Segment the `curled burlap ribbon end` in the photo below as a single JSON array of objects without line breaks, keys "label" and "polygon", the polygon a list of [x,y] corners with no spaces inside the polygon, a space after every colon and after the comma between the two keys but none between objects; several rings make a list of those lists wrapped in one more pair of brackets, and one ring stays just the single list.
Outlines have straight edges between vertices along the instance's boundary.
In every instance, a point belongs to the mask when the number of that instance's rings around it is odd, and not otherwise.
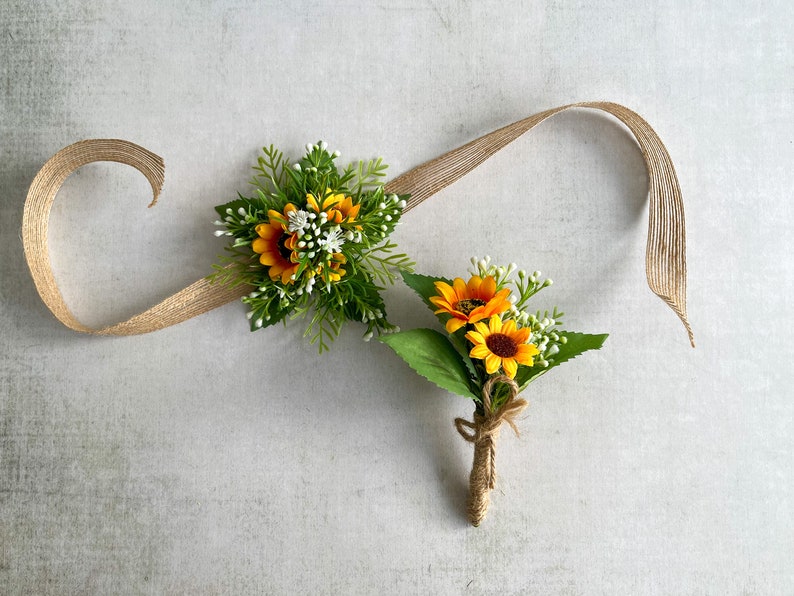
[{"label": "curled burlap ribbon end", "polygon": [[142,313],[122,322],[99,329],[89,327],[80,322],[68,308],[58,287],[53,273],[48,251],[48,225],[51,208],[59,190],[68,176],[78,168],[91,162],[106,161],[122,163],[133,167],[143,174],[152,186],[153,196],[149,208],[156,204],[164,182],[164,164],[162,158],[142,147],[128,141],[113,139],[93,139],[78,142],[63,149],[49,159],[35,177],[29,190],[23,213],[22,236],[25,255],[36,287],[44,303],[63,324],[76,331],[98,335],[132,335],[150,332],[176,324],[244,296],[251,289],[244,286],[232,287],[211,283],[206,279],[201,279]]},{"label": "curled burlap ribbon end", "polygon": [[[469,484],[469,495],[467,503],[467,519],[475,527],[480,525],[487,512],[490,500],[489,495],[491,490],[495,488],[496,482],[495,460],[496,444],[502,423],[507,423],[518,437],[519,432],[514,420],[528,405],[528,401],[517,397],[520,389],[513,379],[503,375],[490,377],[482,388],[482,413],[476,410],[471,421],[456,417],[455,425],[458,432],[465,440],[474,444],[474,455]],[[491,392],[496,382],[506,383],[510,390],[508,398],[498,409],[492,410]]]}]

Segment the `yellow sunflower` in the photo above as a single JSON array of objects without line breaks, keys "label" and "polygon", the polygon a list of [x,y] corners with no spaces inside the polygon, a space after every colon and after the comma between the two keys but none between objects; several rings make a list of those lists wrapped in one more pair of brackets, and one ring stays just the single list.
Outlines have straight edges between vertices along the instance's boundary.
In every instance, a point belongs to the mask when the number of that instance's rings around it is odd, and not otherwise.
[{"label": "yellow sunflower", "polygon": [[446,328],[449,333],[453,333],[468,323],[473,323],[503,312],[509,309],[511,304],[507,298],[510,293],[510,288],[505,288],[496,293],[496,282],[493,276],[488,276],[484,279],[476,275],[471,277],[467,284],[462,278],[456,278],[451,286],[444,282],[438,281],[434,283],[438,294],[428,299],[437,307],[436,314],[444,313],[452,316],[446,323]]},{"label": "yellow sunflower", "polygon": [[[338,281],[346,274],[346,270],[341,267],[348,261],[343,253],[333,253],[329,262],[329,270],[327,274],[327,278],[329,282],[334,282]],[[317,269],[317,274],[322,275],[323,269],[323,265],[320,265]]]},{"label": "yellow sunflower", "polygon": [[327,191],[323,199],[320,202],[313,194],[308,193],[306,197],[308,207],[317,213],[325,212],[329,222],[339,223],[354,221],[360,210],[360,204],[354,205],[352,197],[346,196],[342,193],[335,193],[331,191]]},{"label": "yellow sunflower", "polygon": [[307,193],[306,197],[307,205],[318,214],[323,211],[329,214],[333,207],[334,207],[343,201],[345,197],[340,193],[335,193],[327,192],[323,198],[318,201],[318,197],[311,193]]},{"label": "yellow sunflower", "polygon": [[[360,210],[361,205],[359,204],[354,205],[351,197],[348,196],[338,203],[330,210],[328,220],[336,223],[351,222],[355,220]],[[360,229],[361,225],[356,227]]]},{"label": "yellow sunflower", "polygon": [[260,255],[260,264],[269,267],[268,274],[272,280],[280,279],[283,284],[293,283],[291,277],[298,270],[298,265],[292,261],[296,240],[296,235],[287,233],[282,224],[277,221],[257,225],[255,230],[259,237],[254,239],[252,243],[252,248],[254,252]]},{"label": "yellow sunflower", "polygon": [[540,353],[536,345],[527,343],[531,333],[529,328],[517,328],[514,320],[507,320],[504,324],[498,315],[490,316],[489,324],[478,322],[474,324],[475,330],[467,332],[465,337],[474,345],[470,352],[470,357],[484,360],[487,374],[494,374],[501,366],[509,378],[513,379],[516,374],[518,364],[533,366],[533,356]]}]

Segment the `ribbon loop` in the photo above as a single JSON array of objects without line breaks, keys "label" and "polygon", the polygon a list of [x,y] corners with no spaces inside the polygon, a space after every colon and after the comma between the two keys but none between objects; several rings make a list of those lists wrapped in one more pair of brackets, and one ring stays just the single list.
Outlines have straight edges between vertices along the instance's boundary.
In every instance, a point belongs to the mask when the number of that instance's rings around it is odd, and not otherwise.
[{"label": "ribbon loop", "polygon": [[76,331],[100,335],[129,335],[145,333],[173,325],[243,296],[249,290],[239,286],[235,288],[209,283],[205,278],[196,282],[144,312],[126,321],[96,330],[83,324],[69,310],[55,280],[48,252],[48,227],[50,211],[56,195],[68,176],[81,166],[98,161],[110,161],[130,165],[143,174],[151,184],[154,198],[148,207],[155,206],[164,181],[164,162],[159,156],[131,142],[112,139],[95,139],[78,142],[63,149],[46,162],[34,179],[28,193],[23,213],[22,236],[25,255],[36,287],[43,301],[54,315],[66,326]]},{"label": "ribbon loop", "polygon": [[501,149],[547,119],[563,111],[575,108],[589,108],[603,111],[619,119],[634,135],[644,158],[649,178],[649,223],[646,253],[646,277],[650,289],[674,310],[683,324],[693,347],[694,337],[686,312],[686,250],[684,208],[679,183],[671,158],[660,138],[649,124],[635,112],[621,105],[610,102],[581,102],[547,110],[496,130],[415,168],[389,182],[386,186],[387,191],[400,194],[411,193],[406,209],[412,208],[473,170]]}]

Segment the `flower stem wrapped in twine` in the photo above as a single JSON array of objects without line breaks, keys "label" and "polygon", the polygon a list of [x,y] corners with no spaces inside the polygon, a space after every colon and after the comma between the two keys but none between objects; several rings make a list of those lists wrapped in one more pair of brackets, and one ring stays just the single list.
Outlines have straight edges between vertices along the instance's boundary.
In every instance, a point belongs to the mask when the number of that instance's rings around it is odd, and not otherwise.
[{"label": "flower stem wrapped in twine", "polygon": [[[529,404],[522,398],[518,398],[519,388],[514,380],[504,375],[490,377],[482,388],[482,414],[476,409],[473,418],[473,422],[460,418],[455,419],[456,429],[465,440],[474,444],[474,456],[470,479],[470,491],[467,506],[467,518],[474,527],[478,527],[488,511],[490,491],[495,488],[496,480],[495,460],[496,444],[502,423],[508,423],[518,437],[520,434],[514,420]],[[497,410],[492,410],[491,392],[496,382],[506,383],[510,390],[507,400]]]}]

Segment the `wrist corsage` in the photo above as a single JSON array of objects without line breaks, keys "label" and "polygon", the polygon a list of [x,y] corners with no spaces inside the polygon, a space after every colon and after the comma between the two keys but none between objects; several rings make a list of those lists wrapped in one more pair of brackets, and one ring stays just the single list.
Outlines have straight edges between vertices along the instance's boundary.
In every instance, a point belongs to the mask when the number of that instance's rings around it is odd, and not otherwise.
[{"label": "wrist corsage", "polygon": [[397,330],[387,319],[380,291],[383,283],[393,283],[397,271],[409,271],[412,264],[406,255],[393,252],[396,246],[387,239],[399,221],[409,195],[386,194],[383,185],[386,167],[380,159],[350,164],[340,173],[334,162],[340,153],[330,153],[325,142],[307,145],[304,157],[293,165],[273,146],[263,148],[264,156],[259,157],[251,184],[255,189],[255,196],[240,198],[215,208],[219,215],[217,236],[231,237],[232,241],[211,279],[232,286],[247,283],[253,290],[241,300],[249,307],[248,317],[253,331],[286,319],[311,315],[305,335],[323,351],[338,334],[344,321],[358,321],[366,325],[365,337]]},{"label": "wrist corsage", "polygon": [[472,259],[474,268],[468,281],[458,277],[454,280],[409,273],[403,273],[403,279],[439,317],[444,324],[446,335],[434,329],[416,329],[397,333],[381,338],[418,373],[445,390],[470,398],[476,403],[472,422],[458,417],[455,421],[457,430],[465,440],[474,444],[474,455],[467,512],[468,519],[475,526],[479,525],[487,512],[490,492],[495,486],[495,446],[502,423],[506,423],[518,434],[515,418],[529,405],[525,399],[518,397],[528,384],[553,368],[587,351],[600,348],[608,336],[569,332],[561,329],[563,313],[557,310],[529,311],[529,300],[552,281],[542,278],[540,272],[528,273],[511,264],[508,268],[493,266],[488,257],[482,260]]}]

